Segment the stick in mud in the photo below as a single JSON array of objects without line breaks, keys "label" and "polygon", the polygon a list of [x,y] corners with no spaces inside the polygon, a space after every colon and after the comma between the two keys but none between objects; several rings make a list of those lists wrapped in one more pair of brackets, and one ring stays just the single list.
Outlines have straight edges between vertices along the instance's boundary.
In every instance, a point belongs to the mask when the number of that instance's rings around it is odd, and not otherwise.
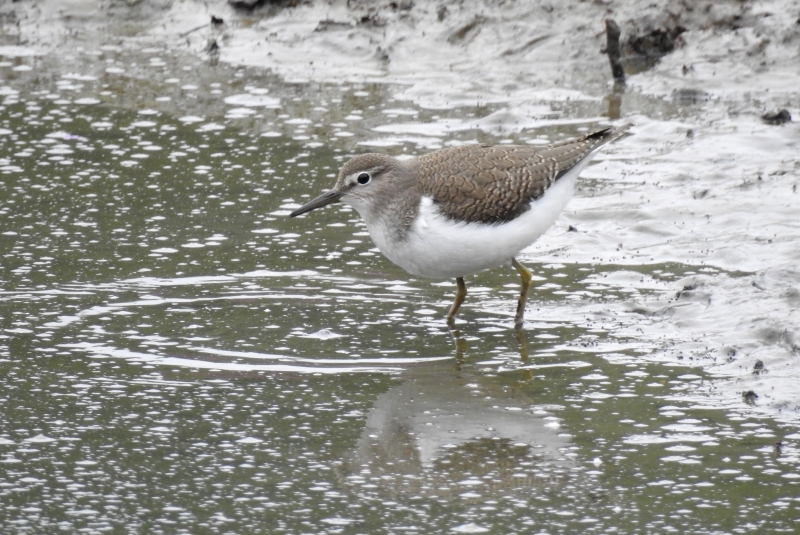
[{"label": "stick in mud", "polygon": [[624,70],[621,61],[621,56],[619,40],[620,36],[620,30],[615,21],[610,18],[605,21],[607,41],[605,51],[608,57],[611,67],[613,77],[615,81],[624,84],[625,80]]}]

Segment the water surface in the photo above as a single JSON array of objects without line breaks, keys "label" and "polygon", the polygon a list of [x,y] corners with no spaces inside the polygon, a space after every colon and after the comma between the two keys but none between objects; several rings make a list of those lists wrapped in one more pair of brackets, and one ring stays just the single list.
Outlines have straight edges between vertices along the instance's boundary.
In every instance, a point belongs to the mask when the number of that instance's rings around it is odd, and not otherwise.
[{"label": "water surface", "polygon": [[[662,532],[725,533],[795,532],[799,521],[797,426],[750,413],[746,402],[721,406],[695,352],[659,364],[658,328],[631,336],[631,325],[644,325],[634,303],[653,298],[679,306],[692,299],[692,288],[675,295],[675,282],[695,273],[742,277],[707,266],[672,263],[633,265],[528,262],[537,278],[522,337],[511,329],[518,283],[513,269],[497,269],[474,277],[455,333],[443,322],[454,284],[415,279],[379,255],[355,212],[337,206],[291,221],[289,210],[329,186],[346,155],[380,146],[392,154],[415,154],[438,144],[437,138],[373,130],[403,117],[424,124],[491,115],[491,106],[429,111],[394,100],[387,86],[286,84],[255,70],[234,69],[151,49],[108,48],[58,57],[2,58],[0,241],[0,382],[0,524],[4,533],[96,532],[197,533],[658,533]],[[586,131],[606,110],[601,100],[569,106],[552,103],[560,125],[495,135],[480,129],[459,129],[447,141],[540,142]],[[678,116],[692,110],[634,99],[627,105]],[[619,302],[632,304],[626,314],[617,313]]]}]

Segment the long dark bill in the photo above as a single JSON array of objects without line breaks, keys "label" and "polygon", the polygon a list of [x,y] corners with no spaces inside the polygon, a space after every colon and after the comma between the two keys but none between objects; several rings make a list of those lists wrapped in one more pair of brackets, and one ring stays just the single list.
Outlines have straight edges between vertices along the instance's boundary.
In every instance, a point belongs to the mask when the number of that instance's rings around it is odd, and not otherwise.
[{"label": "long dark bill", "polygon": [[292,212],[288,217],[295,217],[297,216],[339,201],[342,195],[341,193],[331,190],[310,201]]}]

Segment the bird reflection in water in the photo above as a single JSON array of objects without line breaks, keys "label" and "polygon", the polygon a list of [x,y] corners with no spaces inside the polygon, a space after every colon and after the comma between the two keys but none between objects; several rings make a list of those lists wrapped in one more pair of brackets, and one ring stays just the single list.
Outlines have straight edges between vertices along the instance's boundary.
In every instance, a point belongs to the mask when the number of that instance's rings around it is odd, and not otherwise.
[{"label": "bird reflection in water", "polygon": [[[396,496],[440,497],[459,496],[464,499],[489,500],[497,490],[543,489],[564,484],[566,471],[575,464],[566,453],[570,446],[570,437],[561,430],[555,415],[559,407],[544,405],[495,376],[485,374],[465,364],[466,341],[456,332],[451,332],[455,343],[456,363],[439,363],[412,368],[403,374],[401,383],[380,395],[367,415],[365,426],[354,448],[338,463],[337,470],[343,488],[354,492],[372,494],[385,498]],[[521,351],[528,352],[523,333],[520,343]],[[511,373],[530,373],[527,369]]]}]

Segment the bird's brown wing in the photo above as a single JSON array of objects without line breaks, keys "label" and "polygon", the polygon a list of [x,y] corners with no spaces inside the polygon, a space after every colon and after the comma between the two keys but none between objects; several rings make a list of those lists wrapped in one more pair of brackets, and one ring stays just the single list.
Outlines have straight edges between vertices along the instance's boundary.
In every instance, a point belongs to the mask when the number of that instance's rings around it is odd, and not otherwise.
[{"label": "bird's brown wing", "polygon": [[500,145],[496,146],[470,145],[439,150],[418,158],[420,187],[424,195],[430,196],[444,214],[452,219],[470,222],[498,223],[512,220],[529,209],[531,201],[542,197],[546,190],[570,169],[601,146],[620,137],[631,125],[616,128],[610,128],[581,137],[543,146]]}]

